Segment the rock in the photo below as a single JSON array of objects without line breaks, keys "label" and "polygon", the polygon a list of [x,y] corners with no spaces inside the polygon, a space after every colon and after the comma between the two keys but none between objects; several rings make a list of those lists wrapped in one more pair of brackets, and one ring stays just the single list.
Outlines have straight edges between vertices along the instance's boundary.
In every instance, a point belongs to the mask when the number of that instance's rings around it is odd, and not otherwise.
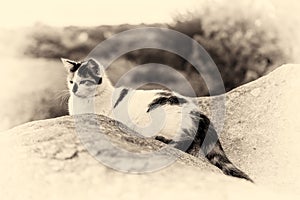
[{"label": "rock", "polygon": [[[222,98],[226,97],[225,124],[215,123],[218,130],[222,130],[220,137],[228,157],[239,167],[253,178],[256,183],[252,184],[247,181],[223,175],[217,168],[211,165],[204,158],[196,158],[172,148],[164,148],[165,158],[175,156],[179,158],[173,164],[158,171],[136,175],[117,171],[105,166],[97,160],[99,156],[116,158],[114,164],[118,164],[118,160],[122,160],[126,155],[118,151],[103,148],[99,151],[89,147],[101,146],[101,142],[89,137],[100,129],[104,137],[109,139],[117,148],[140,154],[145,154],[157,151],[165,146],[159,142],[152,139],[146,139],[137,136],[123,125],[103,116],[83,115],[75,118],[68,116],[53,119],[31,122],[9,130],[0,134],[0,192],[2,199],[118,199],[150,199],[157,198],[180,199],[184,198],[233,199],[264,199],[268,198],[277,199],[295,199],[300,196],[299,185],[299,162],[300,154],[298,149],[300,126],[297,122],[299,118],[299,80],[300,70],[299,65],[287,65],[279,68],[265,77],[236,89],[223,96],[204,98],[199,98],[199,104],[205,113],[211,116],[214,110],[213,103]],[[129,165],[135,162],[132,157],[125,157]],[[150,166],[151,162],[146,162],[144,167]]]},{"label": "rock", "polygon": [[[300,97],[300,65],[283,65],[268,75],[250,83],[235,89],[226,94],[226,103],[225,122],[221,136],[221,140],[227,154],[234,162],[238,166],[246,172],[254,179],[257,184],[266,186],[272,190],[300,194],[300,158],[299,144],[300,142],[300,126],[299,122],[300,116],[300,107],[299,103]],[[222,97],[214,97],[212,98],[199,98],[199,104],[208,115],[212,112],[208,109],[213,101]]]}]

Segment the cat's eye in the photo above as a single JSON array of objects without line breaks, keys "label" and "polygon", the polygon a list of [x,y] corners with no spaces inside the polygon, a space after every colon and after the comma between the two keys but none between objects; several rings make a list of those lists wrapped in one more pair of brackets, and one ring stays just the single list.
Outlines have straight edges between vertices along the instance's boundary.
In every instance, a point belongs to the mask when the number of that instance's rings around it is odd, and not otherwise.
[{"label": "cat's eye", "polygon": [[73,83],[72,79],[70,82],[69,80],[70,84],[74,84]]},{"label": "cat's eye", "polygon": [[79,84],[84,84],[88,86],[95,85],[96,83],[92,81],[88,80],[84,80],[79,82],[81,83]]}]

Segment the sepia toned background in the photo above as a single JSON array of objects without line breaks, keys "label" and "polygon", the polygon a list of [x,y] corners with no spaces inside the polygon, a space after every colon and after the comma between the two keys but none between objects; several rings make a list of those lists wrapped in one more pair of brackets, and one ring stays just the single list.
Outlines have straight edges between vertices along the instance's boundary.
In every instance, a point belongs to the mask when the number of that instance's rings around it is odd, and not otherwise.
[{"label": "sepia toned background", "polygon": [[[20,1],[12,0],[1,3],[0,22],[0,92],[0,199],[169,199],[299,199],[300,191],[300,180],[299,125],[300,70],[299,65],[281,65],[287,63],[300,63],[300,19],[299,15],[300,5],[298,0],[156,0],[149,1],[139,0],[87,0],[83,1],[67,0],[34,0]],[[232,162],[254,180],[256,184],[224,175],[221,171],[201,157],[197,158],[178,151],[179,159],[172,165],[154,173],[136,175],[121,173],[103,165],[93,158],[79,139],[73,117],[68,116],[67,108],[68,92],[66,86],[66,72],[59,58],[63,57],[78,60],[83,60],[96,45],[120,32],[141,27],[157,27],[168,28],[185,34],[196,41],[206,49],[218,67],[226,88],[226,105],[224,129],[219,134],[224,150]],[[200,110],[211,118],[211,106],[220,97],[210,97],[205,82],[197,74],[189,62],[178,56],[162,50],[144,49],[125,54],[112,63],[107,71],[113,83],[117,82],[122,75],[136,66],[147,63],[158,63],[168,65],[182,74],[190,82],[198,96]],[[147,152],[152,149],[161,148],[163,144],[151,139],[145,141],[124,133],[113,120],[102,117],[101,126],[116,144],[141,152]],[[185,94],[182,83],[162,69],[151,71],[147,69],[126,79],[125,86],[144,80],[149,80],[158,75],[165,77],[167,83],[173,85],[179,93]],[[169,41],[180,47],[180,43],[173,38],[147,37],[147,43]],[[118,160],[121,156],[111,151],[107,150],[99,153],[107,154]],[[187,45],[186,52],[192,55],[196,54],[193,47]],[[130,47],[131,43],[121,43],[116,48]],[[144,88],[154,88],[160,86],[148,84]],[[135,41],[140,45],[145,41]]]}]

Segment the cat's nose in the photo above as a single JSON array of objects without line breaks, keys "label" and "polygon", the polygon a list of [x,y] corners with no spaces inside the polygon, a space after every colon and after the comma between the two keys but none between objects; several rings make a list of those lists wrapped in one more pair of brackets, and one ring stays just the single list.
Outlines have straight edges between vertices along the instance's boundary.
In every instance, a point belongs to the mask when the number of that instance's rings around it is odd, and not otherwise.
[{"label": "cat's nose", "polygon": [[72,89],[72,92],[75,93],[76,93],[78,89],[78,85],[75,83]]}]

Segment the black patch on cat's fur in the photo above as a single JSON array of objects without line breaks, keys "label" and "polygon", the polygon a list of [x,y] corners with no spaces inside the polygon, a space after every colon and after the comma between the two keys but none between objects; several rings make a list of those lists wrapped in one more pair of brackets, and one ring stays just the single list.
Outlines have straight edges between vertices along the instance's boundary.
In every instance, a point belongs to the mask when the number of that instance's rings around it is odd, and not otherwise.
[{"label": "black patch on cat's fur", "polygon": [[[194,139],[195,140],[197,141],[199,146],[201,147],[204,140],[207,134],[208,128],[210,124],[210,121],[208,117],[200,112],[196,111],[191,111],[190,114],[194,122],[194,125],[199,128],[197,128],[197,132]],[[218,135],[214,135],[214,137],[210,139],[214,139],[214,141],[217,141],[218,139]]]},{"label": "black patch on cat's fur", "polygon": [[86,65],[81,66],[78,70],[78,74],[82,77],[86,78],[91,77],[98,85],[102,83],[102,77],[100,77],[96,75],[99,69],[95,68],[97,67],[91,68],[89,67],[87,63]]},{"label": "black patch on cat's fur", "polygon": [[92,74],[94,73],[89,69],[87,65],[82,65],[78,70],[78,74],[82,77],[86,78],[90,75],[89,74],[93,73]]},{"label": "black patch on cat's fur", "polygon": [[78,87],[77,83],[75,83],[72,89],[72,92],[75,93],[77,92],[78,88]]},{"label": "black patch on cat's fur", "polygon": [[180,105],[188,102],[187,101],[187,100],[183,98],[180,98],[175,96],[171,96],[167,97],[163,96],[161,97],[159,97],[155,99],[149,104],[147,112],[148,112],[160,106],[167,105],[165,104],[174,105]]},{"label": "black patch on cat's fur", "polygon": [[76,72],[81,65],[81,63],[80,62],[76,62],[66,61],[69,63],[73,65],[73,66],[74,67],[70,68],[70,72],[74,73],[75,72]]},{"label": "black patch on cat's fur", "polygon": [[156,93],[160,96],[168,97],[172,95],[172,93],[167,91],[162,92]]},{"label": "black patch on cat's fur", "polygon": [[97,83],[99,86],[102,82],[102,77],[99,77],[99,81]]},{"label": "black patch on cat's fur", "polygon": [[128,93],[128,89],[124,88],[121,92],[119,97],[116,102],[114,106],[114,108],[117,107],[117,106],[124,98]]},{"label": "black patch on cat's fur", "polygon": [[155,139],[162,142],[166,144],[170,144],[171,142],[175,142],[171,139],[169,139],[163,136],[155,136]]},{"label": "black patch on cat's fur", "polygon": [[[214,143],[216,148],[217,147],[221,149],[219,150],[224,153],[220,143],[218,137],[217,133],[211,123],[208,117],[202,113],[198,111],[191,111],[190,114],[193,120],[194,124],[197,128],[197,131],[194,140],[187,151],[189,153],[194,154],[195,152],[199,152],[200,150],[206,155],[207,155],[211,152],[207,152],[207,147],[212,146]],[[203,144],[204,140],[206,142]],[[206,145],[207,146],[202,146],[202,145]],[[210,149],[213,150],[214,148]]]}]

